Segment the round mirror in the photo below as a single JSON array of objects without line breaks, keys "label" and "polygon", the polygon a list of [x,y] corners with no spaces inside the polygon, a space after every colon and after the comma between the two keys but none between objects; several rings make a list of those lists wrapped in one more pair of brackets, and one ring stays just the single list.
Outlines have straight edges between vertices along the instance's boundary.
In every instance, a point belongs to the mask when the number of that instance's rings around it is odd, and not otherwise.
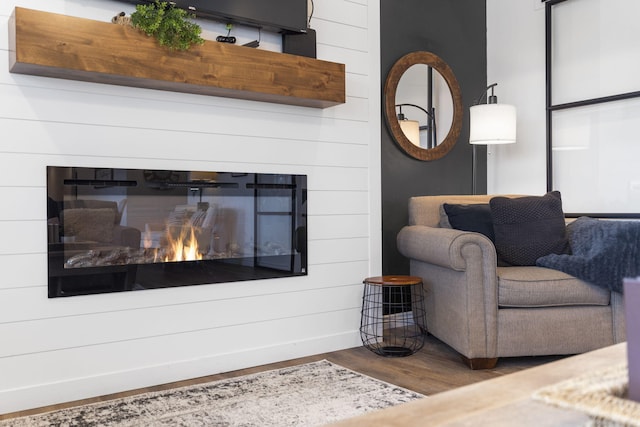
[{"label": "round mirror", "polygon": [[451,150],[460,133],[463,112],[460,88],[450,67],[438,56],[429,52],[412,52],[402,57],[394,64],[387,77],[384,89],[384,98],[385,118],[389,129],[396,142],[408,155],[420,160],[433,160],[441,158]]}]

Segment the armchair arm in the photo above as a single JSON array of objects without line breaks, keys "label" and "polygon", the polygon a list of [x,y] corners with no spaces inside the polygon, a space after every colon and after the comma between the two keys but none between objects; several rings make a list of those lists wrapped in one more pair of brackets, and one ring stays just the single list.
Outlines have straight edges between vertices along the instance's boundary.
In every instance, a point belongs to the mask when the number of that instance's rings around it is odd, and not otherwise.
[{"label": "armchair arm", "polygon": [[488,264],[496,265],[496,252],[493,243],[484,235],[477,233],[445,228],[440,228],[418,225],[403,227],[397,237],[397,245],[400,253],[408,258],[463,272],[467,267],[467,255],[465,249],[468,245],[480,247],[482,255]]},{"label": "armchair arm", "polygon": [[423,278],[426,295],[426,306],[427,327],[429,332],[455,349],[469,359],[491,359],[497,357],[498,283],[496,265],[496,251],[492,241],[482,234],[451,229],[416,225],[403,227],[396,238],[399,252],[410,259],[411,274]]}]

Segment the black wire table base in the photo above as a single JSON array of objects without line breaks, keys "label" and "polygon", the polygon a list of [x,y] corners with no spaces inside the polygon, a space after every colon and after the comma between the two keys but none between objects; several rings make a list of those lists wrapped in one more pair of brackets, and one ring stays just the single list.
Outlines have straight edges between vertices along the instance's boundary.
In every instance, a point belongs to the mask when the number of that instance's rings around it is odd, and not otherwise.
[{"label": "black wire table base", "polygon": [[419,277],[411,276],[383,276],[368,278],[363,281],[364,285],[360,331],[360,335],[364,346],[378,355],[389,357],[404,357],[413,354],[424,346],[424,338],[427,333],[425,319],[424,297],[422,287],[422,281]]}]

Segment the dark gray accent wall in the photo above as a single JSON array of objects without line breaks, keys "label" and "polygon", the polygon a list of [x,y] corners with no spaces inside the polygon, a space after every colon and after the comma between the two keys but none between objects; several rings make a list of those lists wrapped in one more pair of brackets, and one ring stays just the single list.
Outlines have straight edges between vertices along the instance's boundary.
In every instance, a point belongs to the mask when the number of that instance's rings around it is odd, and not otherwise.
[{"label": "dark gray accent wall", "polygon": [[[442,58],[453,70],[461,88],[464,110],[462,129],[456,145],[444,158],[428,162],[416,160],[405,154],[393,140],[387,128],[383,116],[381,129],[382,231],[383,274],[409,274],[409,262],[397,251],[396,236],[399,231],[408,221],[407,206],[409,197],[423,195],[454,194],[472,194],[472,146],[468,143],[469,127],[468,109],[486,88],[486,2],[481,0],[381,0],[381,59],[382,89],[388,72],[398,59],[409,52],[421,50],[434,53]],[[478,147],[478,193],[486,193],[486,147]]]}]

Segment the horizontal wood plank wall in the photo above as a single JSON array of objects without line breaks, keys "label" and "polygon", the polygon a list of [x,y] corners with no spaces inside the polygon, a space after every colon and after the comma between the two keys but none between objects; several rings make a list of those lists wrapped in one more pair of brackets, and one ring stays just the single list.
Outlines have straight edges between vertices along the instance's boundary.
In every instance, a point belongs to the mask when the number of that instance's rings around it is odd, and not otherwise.
[{"label": "horizontal wood plank wall", "polygon": [[[360,345],[358,333],[362,279],[378,270],[379,213],[371,208],[379,198],[377,153],[379,102],[378,52],[370,48],[379,24],[369,22],[372,12],[366,0],[317,0],[312,25],[318,32],[318,58],[345,64],[347,101],[341,106],[319,109],[13,74],[8,72],[8,19],[15,6],[107,21],[120,10],[132,11],[132,5],[115,1],[13,0],[0,3],[0,198],[3,202],[0,217],[0,414],[8,412],[237,369]],[[118,168],[183,169],[308,174],[309,275],[305,277],[230,283],[67,298],[47,299],[46,214],[46,165]],[[203,23],[203,30],[215,38],[217,23]],[[267,47],[275,38],[265,37]]]}]

